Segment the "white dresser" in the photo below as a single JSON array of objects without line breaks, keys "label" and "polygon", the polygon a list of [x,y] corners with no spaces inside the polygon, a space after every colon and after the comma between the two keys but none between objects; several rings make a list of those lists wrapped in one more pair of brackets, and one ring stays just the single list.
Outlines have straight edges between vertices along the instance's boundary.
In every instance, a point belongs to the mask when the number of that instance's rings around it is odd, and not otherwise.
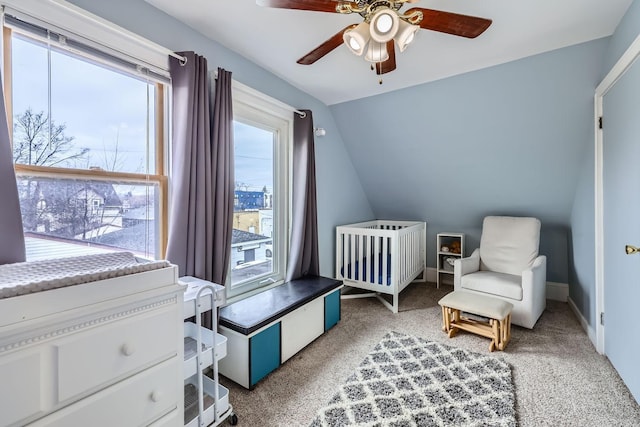
[{"label": "white dresser", "polygon": [[183,295],[185,287],[178,284],[178,273],[175,265],[164,268],[71,286],[0,299],[0,426],[120,427],[135,426],[179,426],[183,424]]}]

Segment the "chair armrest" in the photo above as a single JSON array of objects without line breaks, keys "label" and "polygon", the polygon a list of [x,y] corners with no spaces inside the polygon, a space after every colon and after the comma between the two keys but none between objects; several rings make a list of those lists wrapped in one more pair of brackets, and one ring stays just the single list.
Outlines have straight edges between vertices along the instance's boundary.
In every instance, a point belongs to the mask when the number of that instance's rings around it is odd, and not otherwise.
[{"label": "chair armrest", "polygon": [[469,257],[465,258],[457,259],[454,262],[454,290],[458,290],[460,287],[461,277],[464,275],[479,271],[480,265],[480,260],[479,249],[475,249],[473,253]]},{"label": "chair armrest", "polygon": [[542,312],[542,311],[546,305],[546,256],[540,254],[534,261],[531,268],[523,271],[522,276],[522,280],[523,300],[530,299],[534,307],[534,312]]}]

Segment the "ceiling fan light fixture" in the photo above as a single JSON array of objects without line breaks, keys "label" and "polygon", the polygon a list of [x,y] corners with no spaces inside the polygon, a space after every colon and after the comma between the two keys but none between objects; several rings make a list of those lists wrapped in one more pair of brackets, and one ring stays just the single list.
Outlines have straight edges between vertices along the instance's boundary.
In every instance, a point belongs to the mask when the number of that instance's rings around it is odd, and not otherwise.
[{"label": "ceiling fan light fixture", "polygon": [[387,50],[386,43],[380,43],[374,40],[370,40],[368,47],[367,52],[364,59],[369,62],[376,63],[383,62],[390,58]]},{"label": "ceiling fan light fixture", "polygon": [[399,23],[400,19],[394,10],[387,8],[383,8],[374,12],[370,20],[370,30],[371,38],[377,42],[381,43],[385,43],[388,41],[393,39],[398,31]]},{"label": "ceiling fan light fixture", "polygon": [[370,35],[369,24],[363,21],[354,28],[343,33],[343,40],[346,45],[355,55],[360,56],[364,53],[365,48],[367,44],[370,39]]},{"label": "ceiling fan light fixture", "polygon": [[404,52],[408,46],[414,39],[416,34],[420,29],[419,25],[414,25],[404,20],[400,19],[399,28],[395,40],[398,45],[400,52]]}]

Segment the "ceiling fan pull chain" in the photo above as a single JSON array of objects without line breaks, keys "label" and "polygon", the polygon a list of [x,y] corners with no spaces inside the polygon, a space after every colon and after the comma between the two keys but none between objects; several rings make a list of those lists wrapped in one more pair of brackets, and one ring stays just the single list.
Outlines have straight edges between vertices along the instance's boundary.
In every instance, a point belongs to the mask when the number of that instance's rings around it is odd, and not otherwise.
[{"label": "ceiling fan pull chain", "polygon": [[[371,63],[370,66],[371,71],[376,71],[378,67],[381,67],[382,65],[382,63],[376,63],[375,67],[373,63]],[[383,81],[381,77],[379,80],[379,84],[382,85]]]},{"label": "ceiling fan pull chain", "polygon": [[[377,70],[382,68],[382,62],[378,62],[380,63],[376,63],[375,68],[372,62],[371,66],[371,70],[377,72]],[[378,82],[380,86],[381,85],[383,84],[383,80],[382,77],[380,77]]]}]

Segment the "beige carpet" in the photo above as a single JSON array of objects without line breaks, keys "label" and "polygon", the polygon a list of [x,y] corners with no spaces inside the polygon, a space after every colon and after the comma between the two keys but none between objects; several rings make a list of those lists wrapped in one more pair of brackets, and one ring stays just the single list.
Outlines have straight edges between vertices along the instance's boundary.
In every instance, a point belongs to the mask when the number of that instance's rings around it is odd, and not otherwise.
[{"label": "beige carpet", "polygon": [[[339,324],[308,346],[263,380],[251,392],[223,378],[221,382],[230,389],[230,401],[239,419],[238,426],[307,426],[313,419],[318,409],[324,406],[344,380],[388,331],[402,332],[478,352],[488,352],[489,339],[462,332],[450,340],[441,329],[441,308],[436,302],[453,288],[449,285],[437,290],[434,284],[413,284],[401,294],[400,313],[394,315],[375,298],[342,300],[342,319]],[[640,407],[635,401],[607,359],[598,354],[566,303],[548,301],[546,309],[533,331],[518,327],[512,327],[512,338],[505,352],[493,352],[512,366],[516,393],[516,410],[519,426],[640,426]]]}]

